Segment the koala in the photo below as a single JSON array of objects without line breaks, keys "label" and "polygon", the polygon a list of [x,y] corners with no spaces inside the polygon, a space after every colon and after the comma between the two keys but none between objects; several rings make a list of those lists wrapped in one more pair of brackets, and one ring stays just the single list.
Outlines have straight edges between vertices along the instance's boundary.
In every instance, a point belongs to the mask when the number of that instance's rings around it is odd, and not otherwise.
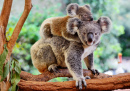
[{"label": "koala", "polygon": [[[60,36],[61,36],[70,41],[73,41],[80,42],[80,40],[76,34],[70,34],[65,30],[67,30],[66,25],[68,21],[68,19],[73,18],[71,17],[76,17],[81,20],[84,21],[92,21],[93,19],[93,18],[90,7],[89,5],[79,6],[78,4],[74,3],[68,5],[66,10],[68,15],[68,16],[63,17],[59,17],[49,18],[44,21],[43,22],[40,28],[40,34],[43,39],[49,38],[53,36],[53,35]],[[74,25],[79,25],[77,24],[81,22],[79,22],[75,22],[76,24]]]},{"label": "koala", "polygon": [[86,87],[87,83],[86,85],[85,79],[90,78],[89,76],[84,77],[83,74],[83,72],[81,60],[84,60],[86,65],[90,71],[91,70],[94,74],[99,72],[95,69],[94,68],[93,56],[93,52],[96,48],[99,43],[101,35],[104,33],[107,33],[110,29],[111,24],[111,20],[107,17],[101,17],[96,21],[83,21],[78,25],[76,30],[69,27],[72,27],[71,24],[75,24],[75,22],[79,19],[75,18],[71,18],[67,24],[68,26],[68,28],[73,29],[67,32],[69,32],[76,31],[78,36],[81,41],[81,43],[80,43],[73,41],[69,41],[60,36],[52,36],[51,38],[43,39],[38,40],[31,48],[30,53],[31,51],[31,56],[33,65],[42,73],[47,69],[50,71],[57,71],[57,68],[60,67],[67,67],[74,80],[76,81],[76,87],[79,87],[77,88],[82,89],[82,84]]},{"label": "koala", "polygon": [[88,69],[92,71],[93,74],[97,74],[95,73],[99,74],[98,70],[94,69],[93,64],[94,66],[93,59],[93,53],[95,49],[96,49],[100,42],[100,38],[102,34],[107,33],[109,33],[109,31],[111,28],[112,23],[110,19],[107,17],[103,16],[101,17],[96,21],[85,21],[81,22],[79,25],[77,25],[77,28],[72,28],[75,27],[76,27],[75,22],[79,22],[79,19],[77,18],[72,18],[68,20],[67,27],[68,28],[67,31],[68,32],[71,34],[71,33],[74,34],[77,32],[80,39],[83,44],[84,50],[84,54],[83,52],[82,58],[85,62],[87,67],[88,67]]}]

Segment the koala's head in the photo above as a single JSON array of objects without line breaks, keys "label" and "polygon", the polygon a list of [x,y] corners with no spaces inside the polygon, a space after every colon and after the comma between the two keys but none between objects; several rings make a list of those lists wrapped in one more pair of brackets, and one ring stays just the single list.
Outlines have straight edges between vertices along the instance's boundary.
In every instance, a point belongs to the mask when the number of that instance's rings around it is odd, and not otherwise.
[{"label": "koala's head", "polygon": [[83,21],[92,21],[93,19],[92,12],[91,14],[91,9],[89,5],[79,6],[78,4],[74,3],[68,5],[66,10],[68,15],[71,17],[76,17],[82,20]]},{"label": "koala's head", "polygon": [[96,21],[81,21],[77,18],[72,18],[68,20],[67,26],[67,30],[69,33],[75,35],[73,34],[77,33],[81,41],[84,45],[90,45],[88,46],[92,45],[97,44],[100,40],[101,35],[104,33],[105,33],[109,32],[111,25],[111,20],[107,17],[101,17]]}]

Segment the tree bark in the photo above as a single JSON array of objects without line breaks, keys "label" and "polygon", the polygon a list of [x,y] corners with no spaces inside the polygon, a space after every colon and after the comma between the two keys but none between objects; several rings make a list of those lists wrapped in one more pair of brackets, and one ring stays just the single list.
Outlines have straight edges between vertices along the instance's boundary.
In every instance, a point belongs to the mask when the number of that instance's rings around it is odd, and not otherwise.
[{"label": "tree bark", "polygon": [[[45,81],[45,82],[57,77],[72,77],[70,73],[69,74],[68,69],[59,69],[57,73],[52,73],[47,70],[44,70],[46,71],[42,74],[38,75],[33,75],[30,73],[22,71],[20,75],[21,79],[28,81]],[[113,76],[109,75],[101,73],[98,75],[93,75],[91,71],[87,70],[84,69],[83,72],[84,76],[89,76],[93,79],[99,79],[112,77]]]},{"label": "tree bark", "polygon": [[8,43],[8,47],[7,45],[8,49],[10,49],[11,53],[12,51],[12,50],[18,37],[24,23],[32,7],[31,0],[25,0],[25,2],[24,11],[17,24],[10,39]]},{"label": "tree bark", "polygon": [[[46,70],[43,74],[37,75],[33,75],[29,73],[22,71],[20,75],[21,79],[22,80],[18,83],[19,89],[19,91],[42,91],[47,90],[52,91],[50,90],[55,91],[59,90],[68,91],[73,91],[78,90],[75,85],[75,81],[56,82],[45,82],[48,81],[53,78],[60,77],[71,77],[71,76],[67,69],[59,69],[59,72],[57,73],[50,73],[50,72]],[[87,86],[86,90],[108,90],[123,89],[130,88],[130,73],[126,73],[110,76],[112,75],[108,75],[101,73],[98,75],[94,75],[90,72],[92,71],[84,70],[84,76],[88,75],[89,76],[94,79],[88,79],[86,80]],[[82,89],[85,90],[85,88]]]},{"label": "tree bark", "polygon": [[0,49],[0,53],[1,55],[4,49],[4,47],[3,47],[6,42],[6,29],[8,22],[10,14],[12,3],[13,0],[4,0],[3,8],[2,9],[0,17],[0,36],[1,34],[0,39],[1,39],[0,42],[1,42]]}]

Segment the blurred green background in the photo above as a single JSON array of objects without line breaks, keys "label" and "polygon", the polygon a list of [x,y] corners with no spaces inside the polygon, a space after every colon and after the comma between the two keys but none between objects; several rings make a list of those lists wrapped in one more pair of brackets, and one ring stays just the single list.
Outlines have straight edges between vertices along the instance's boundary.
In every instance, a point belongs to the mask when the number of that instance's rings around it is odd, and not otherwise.
[{"label": "blurred green background", "polygon": [[[51,17],[64,16],[66,15],[66,10],[65,12],[66,6],[70,3],[78,3],[79,5],[83,5],[88,4],[91,6],[93,15],[94,16],[94,20],[96,20],[101,16],[106,16],[110,17],[113,23],[112,24],[112,28],[110,33],[102,36],[100,45],[94,53],[94,56],[95,68],[99,70],[99,72],[103,72],[110,69],[115,68],[110,66],[116,61],[111,61],[110,65],[108,65],[109,60],[116,59],[120,51],[123,55],[123,57],[129,57],[130,55],[130,7],[129,2],[130,4],[130,0],[32,0],[33,6],[33,7],[23,27],[16,44],[13,50],[13,52],[12,56],[19,60],[20,63],[22,67],[22,70],[29,72],[33,74],[40,74],[36,68],[32,65],[31,57],[30,56],[30,47],[39,39],[40,39],[39,33],[39,29],[42,22],[46,19]],[[6,35],[8,40],[9,40],[12,33],[16,24],[18,21],[22,13],[24,6],[24,0],[14,0],[10,18],[8,26]],[[58,78],[51,80],[52,81],[65,81],[69,79],[67,78]],[[2,9],[2,5],[4,0],[0,1],[0,10]],[[83,64],[83,68],[86,68],[84,62]]]}]

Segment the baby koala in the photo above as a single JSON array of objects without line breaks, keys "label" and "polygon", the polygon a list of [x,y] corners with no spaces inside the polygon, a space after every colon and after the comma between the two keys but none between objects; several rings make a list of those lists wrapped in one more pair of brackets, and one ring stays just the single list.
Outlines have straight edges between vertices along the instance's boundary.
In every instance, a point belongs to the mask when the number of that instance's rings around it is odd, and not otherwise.
[{"label": "baby koala", "polygon": [[[40,30],[40,34],[43,39],[46,39],[52,37],[52,35],[61,36],[70,41],[73,41],[80,42],[80,40],[76,34],[72,34],[71,32],[71,34],[67,32],[67,28],[66,27],[67,23],[70,18],[75,17],[83,21],[92,21],[93,19],[90,7],[89,5],[80,6],[77,4],[75,3],[70,4],[68,5],[66,10],[68,15],[69,16],[61,17],[57,17],[46,19],[42,24]],[[74,26],[75,25],[79,25],[80,21],[79,22],[75,22]]]}]

